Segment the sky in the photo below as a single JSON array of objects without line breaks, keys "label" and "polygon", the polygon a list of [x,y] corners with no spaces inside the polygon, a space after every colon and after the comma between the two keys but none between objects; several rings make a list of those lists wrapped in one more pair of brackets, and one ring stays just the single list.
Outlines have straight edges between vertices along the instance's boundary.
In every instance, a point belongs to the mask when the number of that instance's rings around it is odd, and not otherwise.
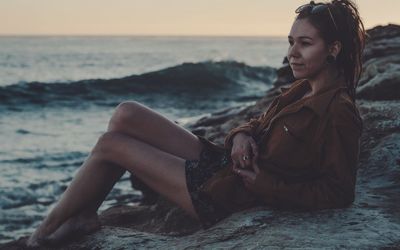
[{"label": "sky", "polygon": [[[164,0],[43,0],[0,0],[0,35],[181,35],[185,36],[198,35],[221,36],[286,36],[289,31],[295,15],[294,10],[300,5],[309,2],[300,0]],[[393,23],[400,24],[400,0],[355,0],[358,7],[366,28]]]}]

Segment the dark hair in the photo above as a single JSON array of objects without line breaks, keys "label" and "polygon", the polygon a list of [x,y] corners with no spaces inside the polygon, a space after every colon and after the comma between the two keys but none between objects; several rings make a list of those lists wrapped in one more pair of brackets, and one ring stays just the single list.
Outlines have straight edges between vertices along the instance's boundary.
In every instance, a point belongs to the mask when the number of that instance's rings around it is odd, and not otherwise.
[{"label": "dark hair", "polygon": [[[311,0],[310,4],[324,4],[328,6],[329,10],[311,13],[310,8],[306,8],[297,15],[296,20],[307,18],[310,23],[318,30],[322,38],[327,44],[331,44],[335,41],[340,41],[342,45],[341,51],[336,58],[337,65],[339,69],[344,75],[350,97],[355,101],[355,91],[359,81],[362,69],[362,62],[361,58],[365,43],[365,31],[364,26],[359,14],[357,7],[353,1],[349,0],[332,0],[331,2],[325,3],[315,3]],[[329,12],[330,11],[332,15],[332,18]]]}]

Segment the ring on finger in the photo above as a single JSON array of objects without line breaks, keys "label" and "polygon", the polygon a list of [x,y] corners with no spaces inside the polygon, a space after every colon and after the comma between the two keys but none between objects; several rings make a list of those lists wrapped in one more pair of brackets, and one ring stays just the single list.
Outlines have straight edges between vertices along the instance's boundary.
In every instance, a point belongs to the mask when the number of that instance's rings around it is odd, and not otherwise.
[{"label": "ring on finger", "polygon": [[246,155],[245,155],[241,158],[245,161],[248,160],[248,156]]}]

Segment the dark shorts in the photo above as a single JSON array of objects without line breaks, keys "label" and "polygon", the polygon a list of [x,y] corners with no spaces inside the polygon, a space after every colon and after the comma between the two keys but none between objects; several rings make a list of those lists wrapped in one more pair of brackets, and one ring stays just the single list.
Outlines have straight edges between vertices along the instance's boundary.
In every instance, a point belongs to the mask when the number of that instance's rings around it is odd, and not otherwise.
[{"label": "dark shorts", "polygon": [[218,146],[201,136],[197,136],[204,145],[203,149],[200,154],[199,160],[186,160],[185,165],[185,171],[187,186],[193,205],[203,227],[204,228],[208,228],[229,215],[229,213],[216,205],[208,195],[201,191],[202,185],[216,172],[228,166],[230,157],[230,153],[222,147]]}]

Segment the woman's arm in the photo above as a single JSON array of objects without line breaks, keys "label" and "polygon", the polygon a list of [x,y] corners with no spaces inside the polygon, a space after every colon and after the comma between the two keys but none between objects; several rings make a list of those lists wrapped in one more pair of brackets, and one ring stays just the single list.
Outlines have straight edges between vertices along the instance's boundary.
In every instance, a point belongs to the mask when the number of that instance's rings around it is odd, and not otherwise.
[{"label": "woman's arm", "polygon": [[260,125],[262,121],[265,117],[266,116],[266,112],[262,114],[257,118],[251,118],[248,122],[241,125],[231,130],[225,138],[224,144],[225,148],[232,148],[233,144],[233,140],[235,136],[239,133],[243,133],[254,138],[256,128]]},{"label": "woman's arm", "polygon": [[259,166],[254,162],[254,172],[239,170],[247,188],[257,194],[265,203],[280,207],[293,208],[316,209],[342,207],[349,205],[354,200],[357,165],[359,154],[360,127],[355,123],[347,120],[339,119],[340,122],[331,122],[327,128],[323,145],[321,145],[321,150],[322,158],[320,164],[320,171],[315,179],[298,182],[292,181],[279,174],[274,174],[273,169],[279,167],[266,163]]}]

